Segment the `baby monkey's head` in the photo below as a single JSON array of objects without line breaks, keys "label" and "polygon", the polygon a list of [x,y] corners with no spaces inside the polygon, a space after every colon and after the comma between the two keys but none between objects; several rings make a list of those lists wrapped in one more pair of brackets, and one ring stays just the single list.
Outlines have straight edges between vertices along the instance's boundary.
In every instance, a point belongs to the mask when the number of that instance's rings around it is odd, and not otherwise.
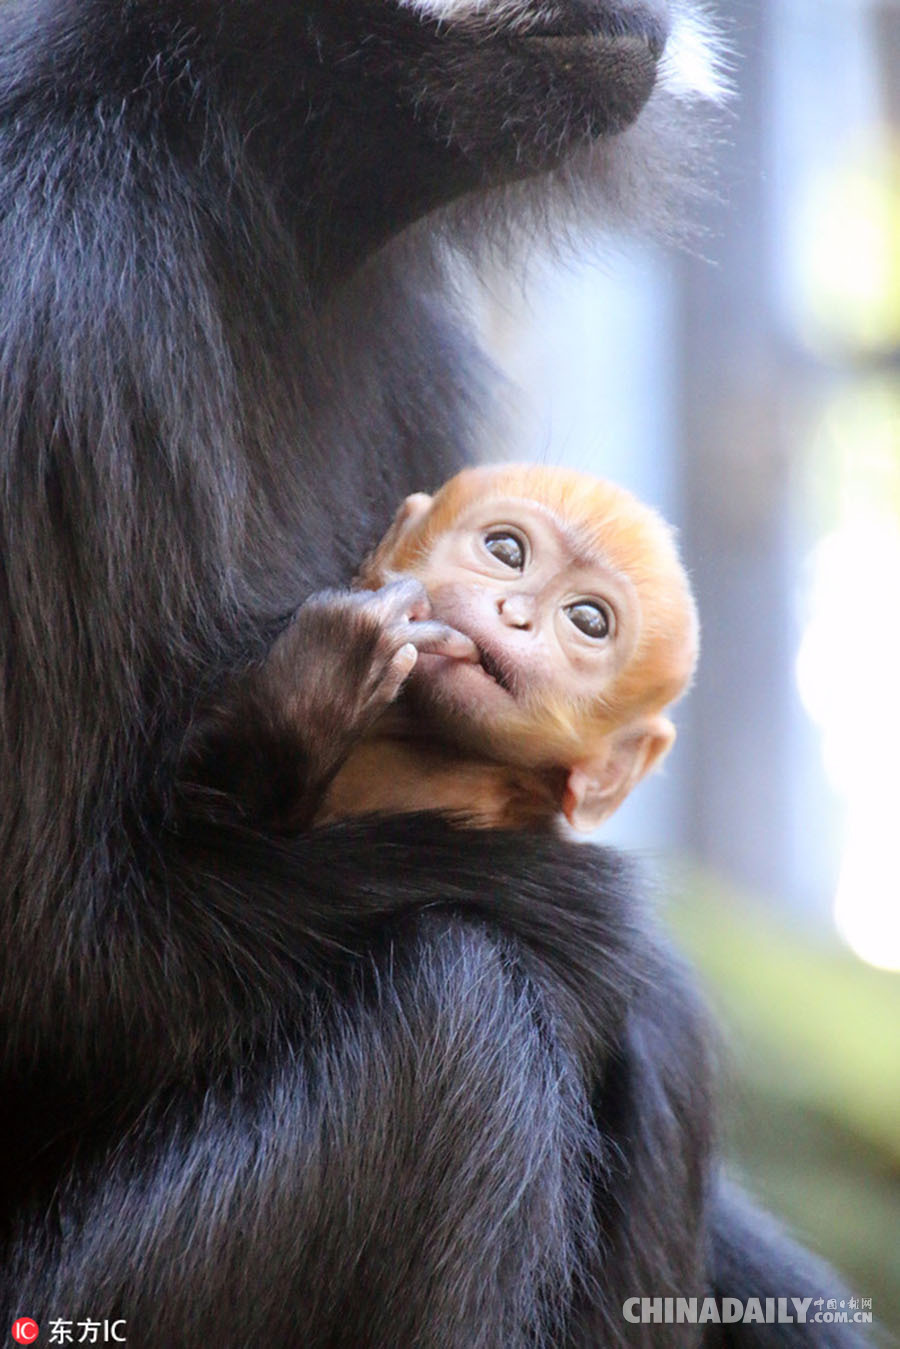
[{"label": "baby monkey's head", "polygon": [[509,764],[569,770],[560,806],[574,825],[590,830],[611,812],[672,745],[676,731],[662,712],[685,691],[693,675],[698,649],[697,609],[669,527],[655,512],[615,485],[573,470],[509,464],[465,470],[432,496],[417,493],[404,501],[390,530],[361,570],[359,583],[375,589],[400,575],[412,575],[425,585],[436,617],[471,637],[480,651],[480,664],[434,655],[421,654],[409,682],[409,699],[441,735],[469,751]]}]

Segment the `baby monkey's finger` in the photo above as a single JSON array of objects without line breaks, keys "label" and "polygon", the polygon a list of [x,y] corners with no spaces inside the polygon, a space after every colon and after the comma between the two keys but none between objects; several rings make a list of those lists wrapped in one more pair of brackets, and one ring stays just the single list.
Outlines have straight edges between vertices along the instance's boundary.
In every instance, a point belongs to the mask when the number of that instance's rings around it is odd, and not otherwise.
[{"label": "baby monkey's finger", "polygon": [[387,620],[392,621],[403,619],[414,622],[429,619],[431,615],[431,605],[426,591],[422,584],[413,578],[404,577],[389,583],[376,592],[360,592],[368,605],[373,605],[382,612]]},{"label": "baby monkey's finger", "polygon": [[471,639],[449,626],[436,620],[410,624],[406,634],[407,640],[413,643],[420,652],[439,655],[476,663],[480,660],[477,646]]},{"label": "baby monkey's finger", "polygon": [[418,652],[416,648],[411,642],[407,642],[394,654],[390,661],[378,692],[378,702],[386,705],[396,698],[403,684],[415,665],[418,657]]}]

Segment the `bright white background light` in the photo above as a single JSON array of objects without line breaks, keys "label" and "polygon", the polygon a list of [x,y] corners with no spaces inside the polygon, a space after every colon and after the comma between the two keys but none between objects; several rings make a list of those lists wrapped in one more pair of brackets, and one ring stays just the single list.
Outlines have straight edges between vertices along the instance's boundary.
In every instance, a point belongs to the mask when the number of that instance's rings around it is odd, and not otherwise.
[{"label": "bright white background light", "polygon": [[846,942],[864,961],[882,968],[900,970],[900,637],[900,528],[891,516],[860,510],[818,545],[812,556],[812,607],[797,659],[797,684],[806,710],[822,731],[825,766],[831,784],[847,803],[847,825],[844,852],[834,909],[835,923]]}]

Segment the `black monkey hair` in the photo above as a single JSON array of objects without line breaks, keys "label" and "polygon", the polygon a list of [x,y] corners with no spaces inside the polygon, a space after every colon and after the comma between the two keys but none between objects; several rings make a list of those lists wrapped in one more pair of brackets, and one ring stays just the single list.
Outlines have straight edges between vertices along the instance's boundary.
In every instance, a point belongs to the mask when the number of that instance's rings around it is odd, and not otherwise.
[{"label": "black monkey hair", "polygon": [[[544,838],[464,833],[428,816],[289,833],[184,789],[185,748],[208,708],[257,667],[308,595],[346,583],[406,492],[434,488],[479,451],[491,376],[455,311],[440,263],[448,246],[564,228],[592,212],[658,225],[689,177],[691,107],[721,89],[702,12],[685,0],[320,0],[0,0],[0,967],[0,1314],[69,1319],[126,1317],[131,1346],[301,1346],[310,1349],[533,1349],[698,1344],[696,1327],[626,1324],[622,1301],[644,1295],[809,1296],[834,1284],[717,1181],[706,1021],[686,978],[644,910],[639,882],[621,856]],[[707,1330],[706,1344],[852,1344],[828,1326]]]}]

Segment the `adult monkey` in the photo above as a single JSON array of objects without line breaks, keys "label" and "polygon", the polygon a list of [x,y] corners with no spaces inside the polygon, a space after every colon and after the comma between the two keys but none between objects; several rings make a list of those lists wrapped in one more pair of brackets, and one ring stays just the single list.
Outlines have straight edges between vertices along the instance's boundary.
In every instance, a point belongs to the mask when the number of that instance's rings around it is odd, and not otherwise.
[{"label": "adult monkey", "polygon": [[[630,879],[615,856],[497,835],[462,838],[436,821],[340,826],[298,839],[242,824],[241,803],[179,790],[181,756],[203,714],[269,646],[308,592],[346,579],[406,491],[449,477],[475,441],[474,374],[428,263],[441,222],[400,233],[439,205],[461,229],[529,207],[514,179],[552,175],[554,196],[591,192],[617,206],[680,159],[684,66],[663,55],[669,22],[663,3],[497,0],[171,0],[5,0],[0,9],[0,606],[4,636],[1,729],[4,1308],[42,1318],[126,1317],[131,1345],[523,1346],[685,1342],[689,1330],[624,1323],[622,1301],[644,1293],[811,1294],[816,1282],[713,1189],[702,1024],[677,974],[635,917]],[[699,33],[688,9],[678,13],[676,52]]]}]

